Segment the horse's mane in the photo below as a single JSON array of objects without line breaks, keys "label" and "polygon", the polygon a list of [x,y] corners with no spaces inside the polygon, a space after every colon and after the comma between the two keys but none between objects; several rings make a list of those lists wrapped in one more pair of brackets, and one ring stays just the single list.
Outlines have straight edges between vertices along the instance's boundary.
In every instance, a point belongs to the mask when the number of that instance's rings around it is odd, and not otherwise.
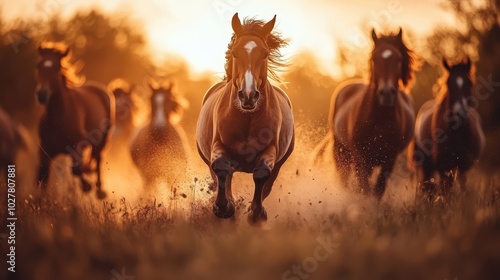
[{"label": "horse's mane", "polygon": [[[70,62],[72,57],[71,52],[65,56],[60,59],[61,72],[63,83],[68,88],[81,86],[85,81],[85,76],[77,74],[80,69],[78,69]],[[54,54],[52,55],[61,57],[68,47],[65,43],[59,42],[42,42],[41,46],[46,54],[47,55]]]},{"label": "horse's mane", "polygon": [[117,78],[109,82],[108,87],[108,89],[109,91],[114,93],[116,91],[120,90],[126,93],[130,92],[131,88],[130,84],[126,81],[125,80],[120,78]]},{"label": "horse's mane", "polygon": [[[435,99],[437,104],[441,104],[446,98],[448,95],[449,90],[447,84],[448,79],[450,75],[450,73],[446,70],[444,70],[444,74],[440,77],[436,83],[434,88],[435,94]],[[453,64],[452,67],[464,67],[464,72],[467,72],[467,77],[471,80],[474,85],[475,82],[475,69],[471,64],[471,68],[468,72],[466,71],[465,70],[465,63],[456,63],[458,64]]]},{"label": "horse's mane", "polygon": [[[282,37],[281,33],[273,30],[266,40],[266,43],[269,48],[270,52],[268,58],[268,65],[269,77],[275,81],[280,82],[280,80],[276,72],[281,70],[281,68],[286,67],[287,63],[280,52],[280,48],[287,46],[289,42],[289,40]],[[233,33],[226,52],[225,55],[226,60],[225,65],[225,75],[223,79],[224,81],[228,81],[232,79],[231,72],[231,67],[233,59],[231,51],[232,48],[237,39],[236,34]],[[257,33],[261,30],[265,23],[264,21],[253,18],[245,18],[243,21],[242,27],[245,33]]]},{"label": "horse's mane", "polygon": [[[407,87],[413,78],[413,73],[415,65],[415,55],[413,51],[407,47],[403,40],[399,39],[398,35],[394,34],[388,35],[382,35],[378,38],[377,42],[383,42],[389,44],[393,46],[399,50],[402,56],[402,70],[401,75],[402,73],[401,79],[403,87]],[[373,72],[373,69],[370,70]],[[373,51],[372,54],[373,56]]]}]

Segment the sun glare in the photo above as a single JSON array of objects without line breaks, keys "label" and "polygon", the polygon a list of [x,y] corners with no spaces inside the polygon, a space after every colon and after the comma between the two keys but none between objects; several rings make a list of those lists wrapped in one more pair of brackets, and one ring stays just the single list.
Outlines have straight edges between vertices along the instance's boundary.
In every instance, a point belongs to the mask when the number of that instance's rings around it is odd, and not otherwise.
[{"label": "sun glare", "polygon": [[[238,11],[240,18],[255,17],[265,20],[271,19],[273,15],[277,15],[277,28],[286,37],[291,39],[290,45],[281,52],[290,58],[302,51],[311,52],[318,59],[321,70],[330,75],[337,76],[340,72],[337,63],[339,43],[362,50],[370,47],[367,29],[373,27],[380,29],[403,26],[417,32],[428,30],[441,19],[448,22],[450,18],[428,17],[425,22],[414,16],[413,9],[422,9],[421,5],[405,0],[389,2],[368,2],[360,0],[353,0],[349,2],[320,0],[308,1],[259,1],[227,0],[199,1],[194,0],[172,1],[148,0],[140,3],[129,0],[112,0],[104,2],[97,0],[82,1],[53,0],[49,7],[53,13],[59,10],[65,14],[70,14],[78,9],[96,7],[112,13],[118,12],[132,19],[142,23],[150,44],[150,51],[159,65],[168,57],[174,56],[187,61],[193,72],[197,73],[209,71],[222,77],[224,69],[224,54],[232,32],[230,22],[232,15]],[[20,0],[15,2],[2,2],[4,17],[10,19],[29,16],[37,11],[32,9],[25,10],[20,7],[35,7],[32,0]],[[436,6],[432,13],[436,14],[439,10],[436,3],[423,0],[427,6],[432,5]],[[12,11],[7,15],[6,10]]]}]

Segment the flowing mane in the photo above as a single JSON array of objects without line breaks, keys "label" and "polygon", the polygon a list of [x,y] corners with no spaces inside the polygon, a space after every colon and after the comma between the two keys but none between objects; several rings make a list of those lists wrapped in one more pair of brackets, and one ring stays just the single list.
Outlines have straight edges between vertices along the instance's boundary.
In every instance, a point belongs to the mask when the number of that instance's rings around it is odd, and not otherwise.
[{"label": "flowing mane", "polygon": [[[409,84],[413,78],[414,65],[415,61],[415,55],[413,51],[408,48],[402,40],[400,40],[396,34],[392,34],[388,35],[383,35],[378,38],[378,42],[383,42],[392,45],[400,51],[402,58],[402,63],[401,76],[402,86],[406,88]],[[376,46],[372,52],[372,56],[375,49],[376,51]],[[371,69],[372,75],[373,73],[373,69]]]},{"label": "flowing mane", "polygon": [[[268,46],[270,51],[268,59],[268,65],[269,77],[275,81],[280,82],[280,80],[276,72],[281,70],[280,68],[286,67],[287,63],[280,52],[280,48],[287,46],[289,42],[289,40],[282,37],[281,33],[274,31],[268,36],[266,43]],[[225,55],[226,60],[225,67],[225,75],[223,79],[225,81],[231,80],[231,68],[233,57],[231,53],[232,48],[237,39],[235,34],[233,33]],[[254,18],[244,18],[242,26],[246,33],[251,34],[256,33],[261,30],[265,22]]]},{"label": "flowing mane", "polygon": [[47,55],[52,55],[60,57],[61,72],[63,82],[68,88],[77,87],[81,86],[85,81],[85,77],[83,75],[79,75],[76,73],[80,70],[70,62],[72,57],[71,52],[66,56],[62,57],[64,53],[69,47],[64,43],[58,42],[42,42],[41,46],[46,54]]}]

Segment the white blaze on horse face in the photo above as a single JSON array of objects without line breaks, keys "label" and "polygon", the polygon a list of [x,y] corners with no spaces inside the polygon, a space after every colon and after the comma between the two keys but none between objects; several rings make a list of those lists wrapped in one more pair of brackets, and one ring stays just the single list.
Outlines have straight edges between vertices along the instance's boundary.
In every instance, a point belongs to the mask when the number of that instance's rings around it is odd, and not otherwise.
[{"label": "white blaze on horse face", "polygon": [[154,126],[163,126],[166,120],[165,116],[164,103],[165,99],[163,94],[157,94],[154,98],[154,104],[156,108],[155,114],[152,121]]},{"label": "white blaze on horse face", "polygon": [[458,87],[460,88],[458,89],[461,89],[464,83],[464,79],[463,78],[459,76],[459,77],[456,78],[456,82]]},{"label": "white blaze on horse face", "polygon": [[50,60],[46,60],[43,62],[43,66],[46,68],[51,68],[53,66],[53,62]]},{"label": "white blaze on horse face", "polygon": [[388,49],[384,50],[381,54],[381,57],[385,59],[389,58],[392,54],[392,51]]},{"label": "white blaze on horse face", "polygon": [[252,89],[253,83],[253,76],[250,69],[248,69],[245,74],[245,94],[248,98],[250,94]]},{"label": "white blaze on horse face", "polygon": [[246,43],[244,47],[248,54],[252,53],[251,52],[257,45],[254,41],[250,41]]}]

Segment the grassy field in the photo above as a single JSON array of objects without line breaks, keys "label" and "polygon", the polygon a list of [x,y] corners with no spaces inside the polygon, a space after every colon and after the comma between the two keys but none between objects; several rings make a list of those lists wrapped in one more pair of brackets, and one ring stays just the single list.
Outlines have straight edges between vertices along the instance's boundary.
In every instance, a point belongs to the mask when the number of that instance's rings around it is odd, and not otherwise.
[{"label": "grassy field", "polygon": [[[208,170],[201,165],[192,170],[192,181],[174,189],[161,186],[147,193],[141,187],[136,172],[123,159],[107,162],[106,186],[111,195],[104,201],[96,201],[93,194],[83,196],[71,178],[56,181],[44,196],[27,196],[18,201],[16,239],[17,273],[8,276],[14,279],[112,279],[121,280],[144,279],[432,279],[500,279],[500,177],[474,170],[468,180],[467,193],[454,195],[448,203],[436,203],[433,207],[415,206],[413,200],[415,190],[414,178],[394,176],[384,199],[380,205],[372,199],[352,193],[340,187],[330,165],[320,169],[306,167],[305,160],[310,152],[307,143],[308,135],[304,132],[296,151],[284,168],[271,195],[264,203],[268,211],[269,222],[260,227],[251,227],[246,220],[246,212],[253,189],[250,175],[235,176],[234,189],[238,202],[237,215],[231,220],[220,220],[214,217],[211,210],[212,193],[209,188]],[[7,250],[6,241],[2,240],[2,264]],[[2,204],[2,225],[4,220],[5,208]],[[6,271],[2,269],[1,280]]]}]

